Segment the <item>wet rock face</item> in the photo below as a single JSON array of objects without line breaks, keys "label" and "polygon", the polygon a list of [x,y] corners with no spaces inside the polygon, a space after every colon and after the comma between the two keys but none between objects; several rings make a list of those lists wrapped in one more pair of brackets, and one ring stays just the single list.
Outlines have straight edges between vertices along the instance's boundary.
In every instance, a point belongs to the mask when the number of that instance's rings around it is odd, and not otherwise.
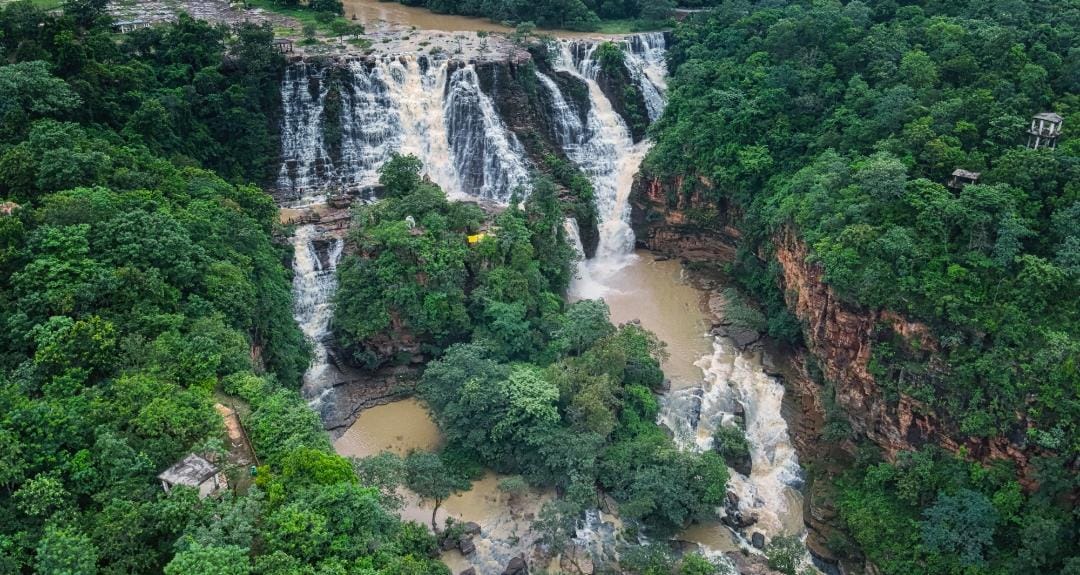
[{"label": "wet rock face", "polygon": [[621,67],[618,71],[611,72],[601,69],[596,78],[597,83],[605,95],[612,103],[613,108],[623,119],[630,129],[634,142],[639,142],[645,138],[649,122],[645,100],[640,88],[630,75],[629,71]]},{"label": "wet rock face", "polygon": [[738,496],[732,492],[728,492],[724,504],[724,515],[720,521],[734,530],[740,532],[757,523],[758,517],[752,513],[748,514],[744,514],[740,509],[740,501]]},{"label": "wet rock face", "polygon": [[[583,125],[589,110],[588,89],[581,80],[567,73],[554,72],[546,63],[546,49],[536,48],[533,61],[522,64],[507,62],[491,62],[478,64],[475,68],[480,90],[490,98],[503,124],[516,135],[532,165],[544,169],[547,164],[547,158],[553,156],[565,162],[570,163],[558,141],[556,121],[552,115],[553,103],[548,92],[538,85],[534,72],[539,71],[546,74],[555,82],[564,98],[572,104]],[[586,257],[593,257],[599,242],[599,231],[595,219],[588,221],[577,217],[580,238]]]},{"label": "wet rock face", "polygon": [[762,551],[765,547],[765,537],[762,533],[758,532],[754,532],[751,537],[751,542],[754,547]]}]

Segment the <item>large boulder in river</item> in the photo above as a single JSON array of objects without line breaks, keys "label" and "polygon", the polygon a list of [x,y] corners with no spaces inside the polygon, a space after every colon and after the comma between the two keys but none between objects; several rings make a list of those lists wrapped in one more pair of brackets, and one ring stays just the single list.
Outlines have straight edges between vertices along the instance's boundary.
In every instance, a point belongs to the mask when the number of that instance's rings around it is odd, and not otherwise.
[{"label": "large boulder in river", "polygon": [[756,549],[763,550],[765,547],[765,536],[760,532],[754,532],[751,537],[751,543]]},{"label": "large boulder in river", "polygon": [[469,535],[477,535],[481,533],[481,527],[478,523],[474,522],[467,522],[462,525],[462,530],[464,534]]},{"label": "large boulder in river", "polygon": [[754,525],[758,519],[757,515],[753,513],[744,514],[739,507],[739,497],[734,493],[729,491],[726,496],[724,504],[724,514],[721,520],[722,523],[737,531],[741,531],[750,526]]},{"label": "large boulder in river", "polygon": [[521,556],[517,556],[510,560],[502,575],[527,575],[528,571],[525,559]]},{"label": "large boulder in river", "polygon": [[466,569],[459,573],[459,575],[476,575],[476,572],[475,568],[471,567]]},{"label": "large boulder in river", "polygon": [[467,556],[472,554],[476,551],[476,547],[471,538],[462,538],[459,542],[458,546],[461,553]]}]

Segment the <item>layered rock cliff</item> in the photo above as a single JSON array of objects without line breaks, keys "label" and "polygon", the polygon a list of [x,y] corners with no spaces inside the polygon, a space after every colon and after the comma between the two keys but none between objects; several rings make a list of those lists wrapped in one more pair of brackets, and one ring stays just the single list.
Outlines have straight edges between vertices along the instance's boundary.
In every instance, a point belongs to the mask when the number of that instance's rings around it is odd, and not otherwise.
[{"label": "layered rock cliff", "polygon": [[791,228],[787,228],[773,238],[775,256],[781,267],[788,306],[804,325],[805,346],[818,361],[826,379],[835,383],[835,401],[843,410],[854,432],[878,445],[886,457],[892,460],[899,452],[914,450],[926,444],[936,444],[950,452],[980,461],[1007,460],[1016,463],[1021,479],[1032,482],[1031,459],[1037,454],[1037,448],[1024,444],[1022,437],[966,437],[957,430],[955,424],[920,401],[901,393],[895,401],[889,401],[870,369],[874,344],[889,339],[904,342],[908,348],[922,350],[927,370],[944,374],[946,368],[938,353],[938,343],[928,327],[891,311],[860,308],[842,301],[824,281],[822,268],[811,260],[808,248]]},{"label": "layered rock cliff", "polygon": [[703,199],[696,195],[687,197],[679,192],[685,185],[682,177],[666,182],[656,178],[639,177],[635,182],[631,197],[632,213],[631,223],[639,246],[669,257],[676,257],[695,262],[729,262],[734,260],[737,246],[742,234],[732,223],[738,221],[739,215],[726,205],[705,210],[698,207],[704,205]]},{"label": "layered rock cliff", "polygon": [[[901,343],[901,350],[924,364],[928,373],[944,376],[946,368],[937,351],[939,347],[929,327],[888,310],[865,309],[841,300],[825,282],[823,269],[813,262],[808,248],[790,227],[771,237],[773,257],[781,268],[780,282],[788,307],[802,323],[806,349],[820,367],[825,380],[834,383],[836,403],[843,411],[855,435],[865,438],[880,447],[886,458],[892,459],[900,452],[913,450],[929,443],[979,461],[1008,460],[1016,463],[1022,477],[1030,480],[1030,461],[1036,453],[1034,446],[1025,446],[1021,437],[976,438],[963,436],[952,422],[918,400],[900,393],[894,400],[886,394],[870,369],[875,344],[888,341]],[[732,263],[742,234],[739,229],[741,213],[727,204],[708,205],[697,191],[687,196],[679,191],[689,187],[701,190],[708,185],[687,186],[679,179],[667,182],[652,178],[639,178],[633,198],[635,231],[642,246],[662,254],[695,262]]]},{"label": "layered rock cliff", "polygon": [[[831,476],[840,473],[855,454],[858,440],[867,440],[878,446],[885,459],[894,460],[898,454],[933,443],[954,454],[985,463],[1003,459],[1015,463],[1021,480],[1029,487],[1034,486],[1032,459],[1041,453],[1018,436],[982,438],[964,436],[953,421],[918,400],[903,394],[887,393],[872,368],[875,346],[888,342],[895,351],[924,366],[922,377],[946,377],[948,371],[930,327],[888,310],[865,309],[842,300],[824,280],[824,270],[813,260],[809,248],[790,226],[770,238],[771,249],[758,251],[758,257],[778,265],[778,281],[788,308],[802,324],[803,347],[782,351],[791,360],[784,371],[772,373],[785,381],[794,409],[788,414],[800,460],[814,462],[806,489],[804,521],[808,530],[807,546],[820,560],[861,570],[861,561],[850,555],[843,561],[828,545],[844,537],[833,499]],[[721,266],[734,262],[743,237],[741,214],[731,206],[709,204],[699,193],[710,184],[705,180],[688,185],[681,179],[667,181],[639,176],[632,198],[634,228],[640,245],[663,255],[695,263]],[[826,441],[827,405],[837,407],[851,428],[851,440]]]}]

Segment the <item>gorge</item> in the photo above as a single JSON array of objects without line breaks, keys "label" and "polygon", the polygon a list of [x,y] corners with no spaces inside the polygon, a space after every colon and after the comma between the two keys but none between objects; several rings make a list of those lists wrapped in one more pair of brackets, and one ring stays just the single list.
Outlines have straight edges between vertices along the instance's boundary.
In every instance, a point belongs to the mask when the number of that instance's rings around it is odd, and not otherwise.
[{"label": "gorge", "polygon": [[[722,303],[706,314],[708,294],[693,285],[677,262],[653,262],[649,252],[634,253],[630,196],[638,169],[650,143],[636,122],[656,120],[663,113],[666,72],[664,59],[667,40],[663,32],[626,36],[616,44],[625,58],[615,71],[595,57],[604,40],[562,39],[541,50],[503,60],[460,61],[446,56],[383,55],[332,60],[305,59],[290,64],[281,88],[285,111],[277,197],[300,224],[293,236],[297,320],[315,344],[315,361],[304,377],[304,393],[337,436],[352,425],[339,442],[339,453],[368,456],[393,445],[373,446],[370,433],[394,436],[409,445],[413,424],[397,418],[380,422],[361,413],[351,396],[370,382],[334,354],[328,310],[335,286],[334,271],[342,252],[341,205],[378,198],[377,171],[393,152],[413,154],[422,160],[426,175],[450,196],[497,206],[525,193],[530,170],[545,169],[543,154],[557,153],[582,171],[594,185],[596,217],[584,231],[571,213],[565,225],[582,258],[570,288],[570,299],[603,298],[616,322],[638,321],[668,343],[670,356],[663,367],[672,381],[658,422],[673,432],[681,449],[708,451],[719,426],[742,426],[750,442],[754,470],[746,475],[733,472],[729,502],[712,523],[694,527],[681,536],[715,556],[741,548],[757,552],[758,536],[802,535],[801,471],[781,411],[783,385],[762,370],[760,351],[743,350],[725,336],[708,334],[712,324],[723,319]],[[518,538],[528,524],[490,520],[510,512],[500,508],[494,481],[474,483],[474,505],[447,509],[458,520],[479,522],[486,545],[471,557],[454,560],[455,565],[495,573],[516,553],[528,553],[531,537]],[[614,532],[592,515],[579,534],[579,545],[601,550],[612,545]],[[409,391],[407,385],[377,402],[390,401]],[[580,241],[583,234],[594,239],[588,248]]]},{"label": "gorge", "polygon": [[529,573],[660,575],[1075,575],[1080,572],[1080,198],[1079,4],[1046,0],[534,0],[527,2],[460,0],[0,0],[0,555],[0,573],[219,575],[525,575]]}]

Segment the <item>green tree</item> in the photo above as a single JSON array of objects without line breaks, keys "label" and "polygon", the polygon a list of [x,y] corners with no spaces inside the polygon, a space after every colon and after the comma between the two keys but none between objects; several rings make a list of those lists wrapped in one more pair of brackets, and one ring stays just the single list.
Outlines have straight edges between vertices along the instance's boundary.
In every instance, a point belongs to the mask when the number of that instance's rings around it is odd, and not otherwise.
[{"label": "green tree", "polygon": [[779,535],[772,538],[765,550],[769,567],[787,575],[798,575],[806,552],[804,547],[798,537],[789,535]]},{"label": "green tree", "polygon": [[423,499],[427,499],[433,501],[433,508],[431,522],[432,530],[437,534],[439,530],[436,521],[437,512],[443,501],[455,492],[469,488],[470,484],[467,480],[459,475],[452,469],[448,468],[436,453],[414,451],[405,458],[405,485]]},{"label": "green tree", "polygon": [[45,575],[93,575],[98,573],[97,560],[97,551],[90,539],[74,527],[49,525],[37,546],[36,555],[35,572]]},{"label": "green tree", "polygon": [[164,573],[168,575],[244,575],[251,573],[251,565],[249,557],[249,550],[234,545],[222,546],[205,546],[195,543],[185,550],[178,552],[165,568]]},{"label": "green tree", "polygon": [[393,197],[402,196],[415,190],[421,181],[420,174],[423,167],[421,161],[417,157],[410,155],[393,154],[390,159],[379,168],[379,183],[383,187],[386,197]]},{"label": "green tree", "polygon": [[922,528],[922,539],[928,550],[946,556],[956,557],[962,565],[979,567],[986,565],[986,550],[992,544],[994,534],[998,521],[997,514],[989,500],[980,493],[964,489],[953,495],[941,493],[935,503],[924,511],[924,520],[921,524]]}]

